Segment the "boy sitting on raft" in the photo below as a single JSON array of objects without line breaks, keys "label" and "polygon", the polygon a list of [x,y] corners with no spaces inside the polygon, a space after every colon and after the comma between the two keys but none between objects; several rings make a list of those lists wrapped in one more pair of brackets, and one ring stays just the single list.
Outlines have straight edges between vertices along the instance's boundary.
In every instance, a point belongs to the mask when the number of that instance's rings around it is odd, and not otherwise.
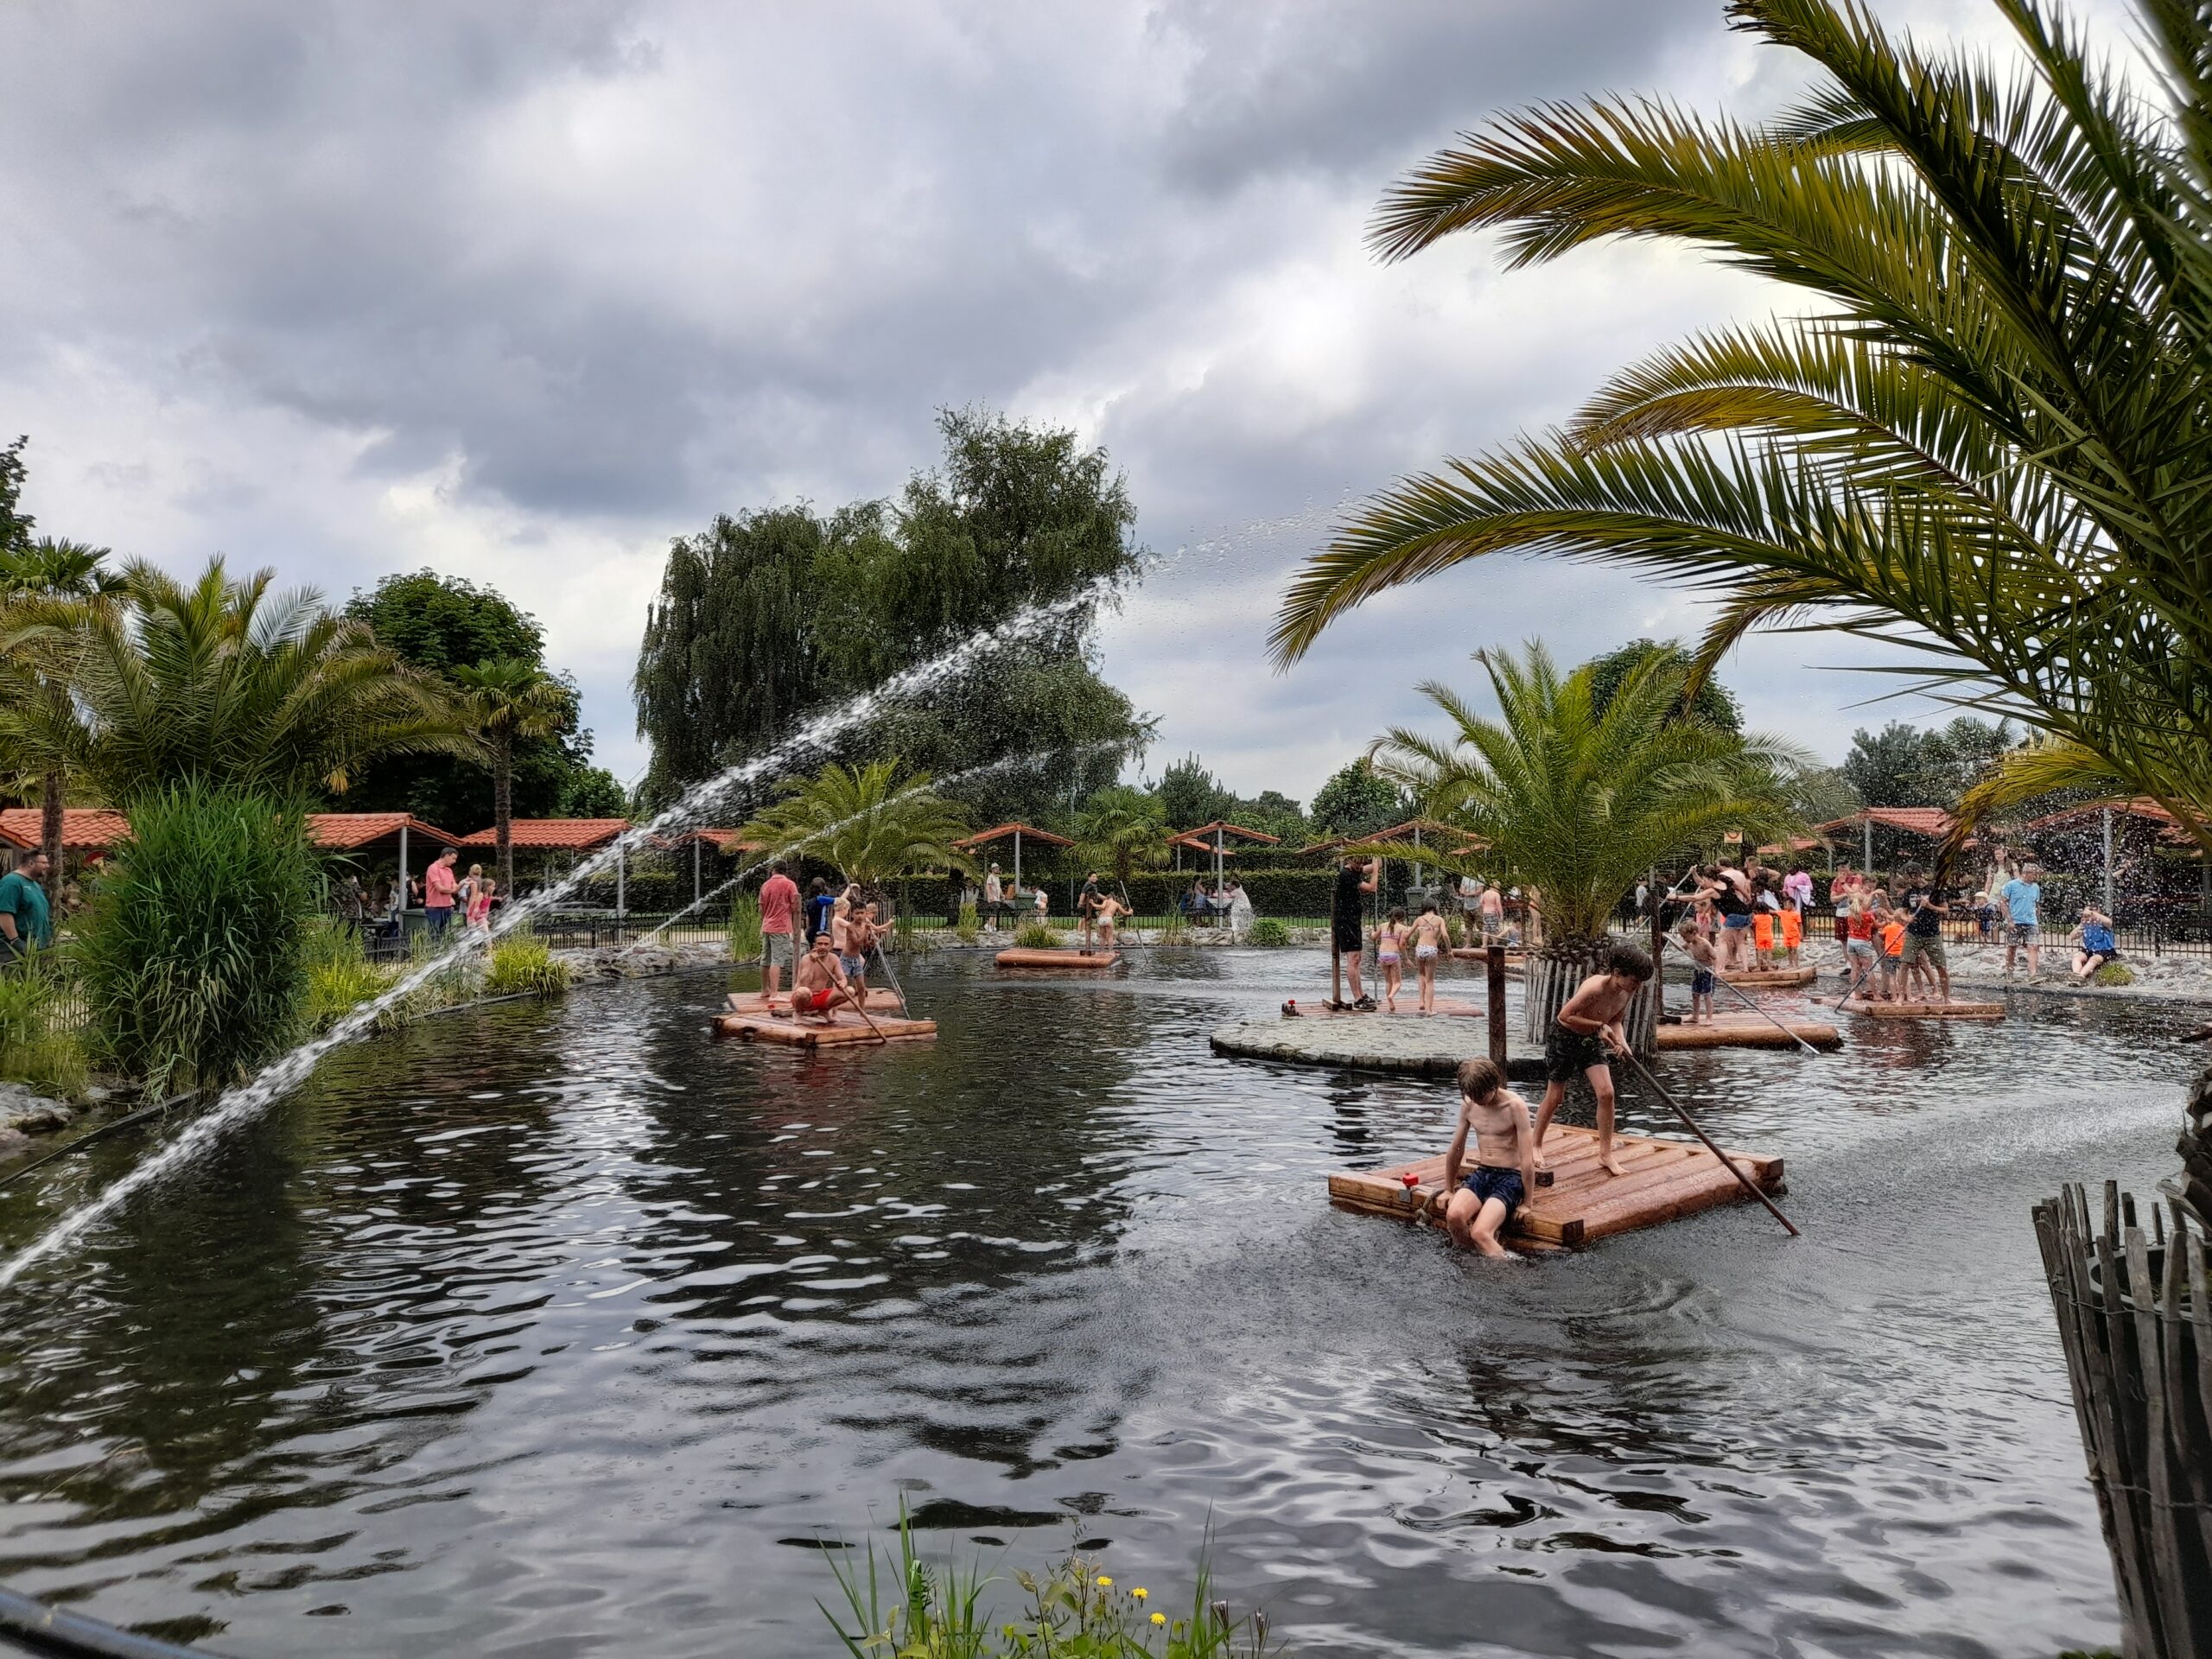
[{"label": "boy sitting on raft", "polygon": [[[1498,1066],[1486,1057],[1464,1061],[1456,1073],[1461,1097],[1454,1135],[1445,1159],[1444,1185],[1450,1196],[1443,1220],[1455,1243],[1495,1258],[1508,1255],[1497,1238],[1535,1183],[1534,1146],[1527,1101],[1505,1085]],[[1478,1163],[1462,1184],[1460,1174],[1471,1127],[1477,1137]]]},{"label": "boy sitting on raft", "polygon": [[[828,1026],[835,1023],[835,1008],[854,1001],[830,932],[818,934],[809,950],[798,962],[790,1000],[790,1013],[803,1022]],[[804,1018],[809,1014],[818,1017],[810,1020]]]},{"label": "boy sitting on raft", "polygon": [[1637,946],[1618,943],[1605,951],[1600,971],[1587,977],[1559,1011],[1545,1043],[1547,1090],[1535,1121],[1534,1164],[1538,1170],[1546,1167],[1541,1148],[1552,1118],[1563,1099],[1567,1082],[1579,1072],[1586,1077],[1596,1096],[1599,1165],[1611,1176],[1625,1174],[1613,1151],[1616,1092],[1605,1050],[1626,1054],[1629,1044],[1619,1024],[1635,995],[1655,972],[1650,957]]}]

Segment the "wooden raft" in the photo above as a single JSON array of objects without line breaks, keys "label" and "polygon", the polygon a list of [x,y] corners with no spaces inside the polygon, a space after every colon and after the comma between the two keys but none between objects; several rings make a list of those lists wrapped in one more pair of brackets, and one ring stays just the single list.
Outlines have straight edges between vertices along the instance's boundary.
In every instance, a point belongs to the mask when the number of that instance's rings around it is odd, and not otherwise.
[{"label": "wooden raft", "polygon": [[1818,969],[1808,966],[1796,968],[1772,968],[1719,971],[1719,977],[1726,982],[1744,988],[1792,988],[1815,983],[1818,978]]},{"label": "wooden raft", "polygon": [[1656,1030],[1656,1048],[1662,1052],[1707,1050],[1726,1047],[1796,1049],[1800,1039],[1819,1049],[1834,1050],[1843,1046],[1838,1027],[1829,1023],[1780,1018],[1780,1027],[1750,1013],[1721,1011],[1707,1025],[1661,1024]]},{"label": "wooden raft", "polygon": [[806,1047],[876,1043],[879,1035],[890,1041],[934,1040],[938,1026],[933,1020],[905,1018],[875,1010],[879,1002],[886,1010],[897,1007],[896,998],[879,990],[870,993],[868,1016],[874,1023],[874,1030],[850,1007],[839,1007],[828,1026],[771,1014],[760,994],[730,994],[728,1011],[715,1017],[712,1027],[715,1036]]},{"label": "wooden raft", "polygon": [[[1714,1155],[1696,1142],[1617,1135],[1614,1149],[1626,1173],[1615,1178],[1599,1168],[1595,1130],[1554,1124],[1545,1145],[1550,1168],[1539,1173],[1539,1189],[1514,1217],[1502,1237],[1522,1247],[1580,1249],[1602,1237],[1665,1223],[1720,1205],[1751,1200],[1738,1182]],[[1441,1225],[1443,1158],[1440,1154],[1411,1164],[1378,1171],[1335,1173],[1327,1177],[1330,1201],[1339,1207],[1411,1221],[1422,1213]],[[1731,1151],[1728,1155],[1770,1194],[1783,1192],[1783,1160]],[[1410,1203],[1402,1177],[1408,1173],[1419,1178]]]},{"label": "wooden raft", "polygon": [[1853,999],[1840,1005],[1847,1012],[1879,1019],[1942,1019],[1965,1020],[1999,1021],[2005,1017],[2006,1010],[2003,1002],[1993,1003],[1954,1001],[1948,1003],[1922,1001],[1884,1002]]},{"label": "wooden raft", "polygon": [[1095,969],[1110,967],[1120,960],[1119,950],[1096,950],[1087,953],[1072,948],[1046,949],[1013,947],[1000,950],[994,960],[1000,968],[1027,968]]}]

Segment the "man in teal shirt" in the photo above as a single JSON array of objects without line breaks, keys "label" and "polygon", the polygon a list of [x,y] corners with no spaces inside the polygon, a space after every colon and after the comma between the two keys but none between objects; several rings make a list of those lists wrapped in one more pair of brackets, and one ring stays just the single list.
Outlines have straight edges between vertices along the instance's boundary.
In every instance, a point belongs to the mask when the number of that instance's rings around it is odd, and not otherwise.
[{"label": "man in teal shirt", "polygon": [[33,851],[22,860],[16,869],[0,878],[0,965],[17,960],[32,950],[51,944],[51,921],[48,899],[41,883],[48,862],[42,851]]}]

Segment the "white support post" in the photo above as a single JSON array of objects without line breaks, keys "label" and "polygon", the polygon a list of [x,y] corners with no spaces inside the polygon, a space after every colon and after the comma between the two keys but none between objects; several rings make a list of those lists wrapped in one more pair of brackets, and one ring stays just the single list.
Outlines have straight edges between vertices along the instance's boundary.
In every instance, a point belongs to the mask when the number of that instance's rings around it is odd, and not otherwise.
[{"label": "white support post", "polygon": [[1862,874],[1872,872],[1873,861],[1872,823],[1870,816],[1862,814],[1863,849]]},{"label": "white support post", "polygon": [[400,937],[404,942],[405,931],[405,916],[408,907],[409,850],[409,829],[404,820],[399,830],[397,898]]},{"label": "white support post", "polygon": [[1018,828],[1014,832],[1013,842],[1014,883],[1014,895],[1018,900],[1022,887],[1021,862],[1022,846],[1020,831]]},{"label": "white support post", "polygon": [[692,840],[693,855],[695,898],[692,908],[695,912],[702,902],[702,888],[701,872],[701,842],[696,832]]},{"label": "white support post", "polygon": [[626,843],[617,842],[617,888],[615,909],[618,921],[626,914]]},{"label": "white support post", "polygon": [[2101,812],[2103,911],[2108,918],[2113,913],[2113,815],[2111,808],[2106,806]]}]

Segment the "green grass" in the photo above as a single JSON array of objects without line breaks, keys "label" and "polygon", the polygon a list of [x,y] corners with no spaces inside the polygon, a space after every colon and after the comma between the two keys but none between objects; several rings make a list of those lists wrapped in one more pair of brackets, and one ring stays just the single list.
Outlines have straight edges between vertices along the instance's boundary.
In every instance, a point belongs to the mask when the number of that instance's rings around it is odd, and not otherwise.
[{"label": "green grass", "polygon": [[567,965],[555,959],[549,946],[542,939],[524,936],[504,938],[492,947],[481,986],[481,995],[487,997],[528,994],[550,996],[565,994],[570,983]]},{"label": "green grass", "polygon": [[391,982],[392,973],[365,960],[359,934],[326,918],[311,921],[302,931],[302,952],[307,976],[302,1020],[311,1031],[324,1032],[358,1005],[380,993]]},{"label": "green grass", "polygon": [[2107,963],[2098,969],[2092,976],[2092,982],[2096,985],[2108,987],[2125,987],[2135,982],[2136,977],[2133,970],[2127,965],[2119,963]]},{"label": "green grass", "polygon": [[730,906],[728,950],[733,963],[759,959],[763,946],[758,894],[741,890],[733,896]]},{"label": "green grass", "polygon": [[1014,942],[1017,947],[1030,949],[1052,949],[1059,947],[1063,942],[1062,935],[1050,925],[1033,921],[1021,925],[1015,934]]},{"label": "green grass", "polygon": [[41,952],[0,976],[0,1079],[24,1084],[44,1095],[74,1098],[81,1094],[88,1077],[84,1047],[76,1033],[60,1022],[60,1005],[67,985],[60,963],[49,952]]}]

